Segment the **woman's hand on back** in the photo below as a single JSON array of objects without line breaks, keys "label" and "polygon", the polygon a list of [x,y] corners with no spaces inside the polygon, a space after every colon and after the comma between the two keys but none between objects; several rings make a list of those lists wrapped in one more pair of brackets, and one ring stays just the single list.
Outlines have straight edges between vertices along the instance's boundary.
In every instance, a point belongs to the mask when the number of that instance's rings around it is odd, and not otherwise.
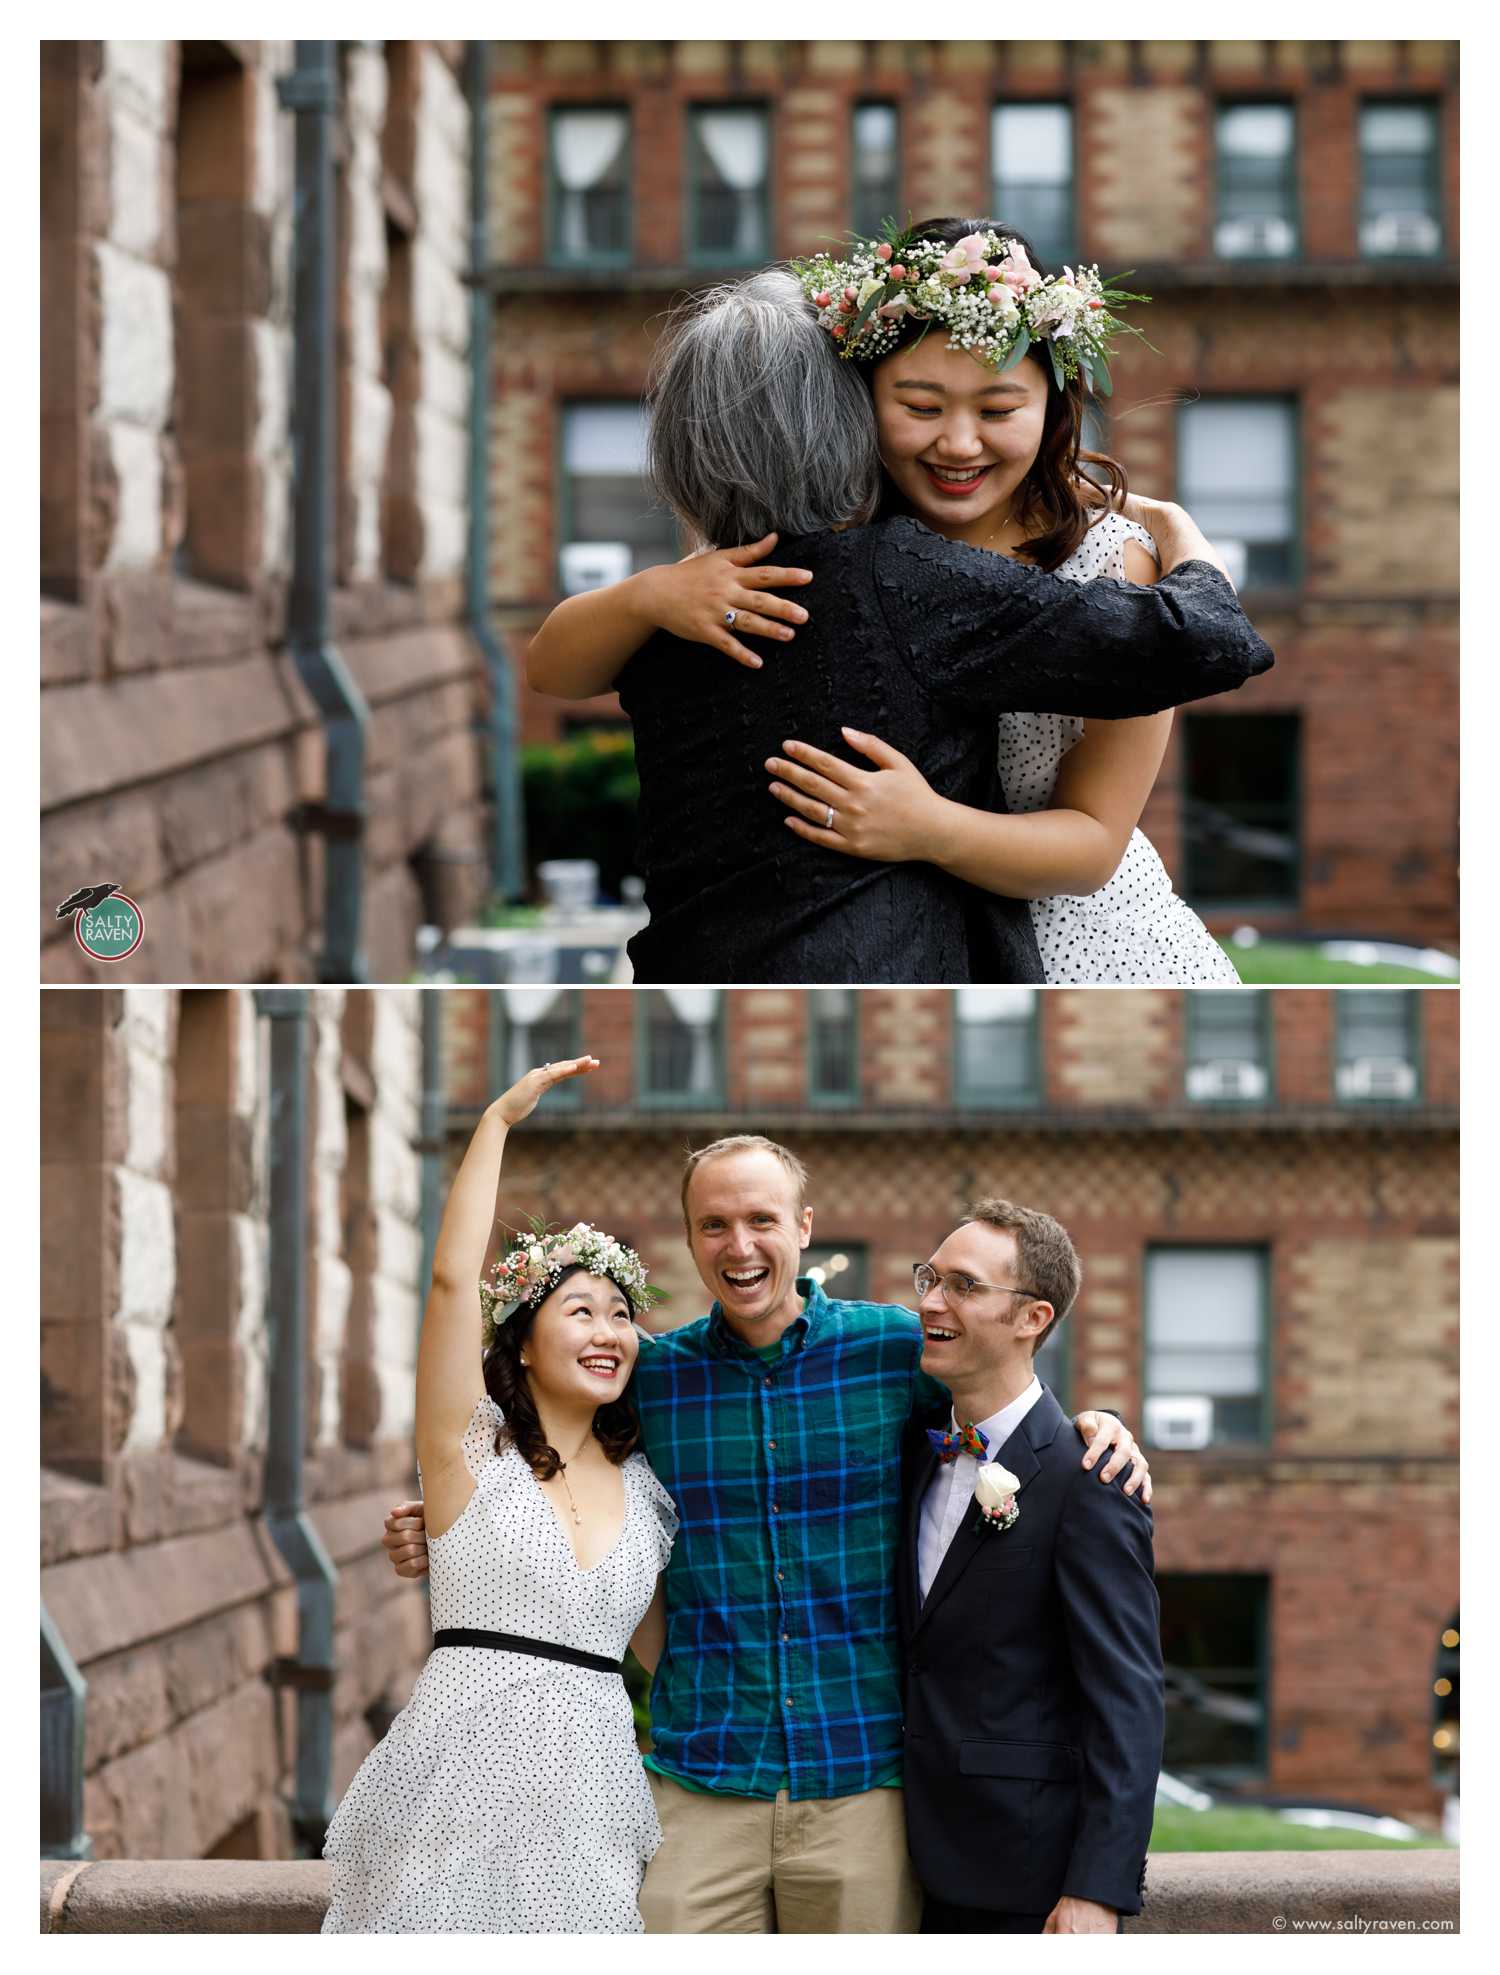
[{"label": "woman's hand on back", "polygon": [[792,812],[786,825],[806,840],[861,859],[894,863],[931,859],[946,805],[907,757],[880,739],[846,728],[841,729],[850,746],[877,764],[874,770],[864,770],[805,743],[786,741],[787,758],[773,757],[765,765],[773,777],[770,792]]},{"label": "woman's hand on back", "polygon": [[[705,644],[751,669],[760,669],[764,661],[738,641],[744,635],[788,641],[795,635],[791,627],[806,622],[809,614],[801,605],[767,593],[812,582],[811,571],[763,564],[779,538],[773,533],[752,544],[732,549],[709,551],[642,573],[650,582],[649,610],[659,628],[685,641]],[[733,627],[725,621],[729,612],[735,613]]]}]

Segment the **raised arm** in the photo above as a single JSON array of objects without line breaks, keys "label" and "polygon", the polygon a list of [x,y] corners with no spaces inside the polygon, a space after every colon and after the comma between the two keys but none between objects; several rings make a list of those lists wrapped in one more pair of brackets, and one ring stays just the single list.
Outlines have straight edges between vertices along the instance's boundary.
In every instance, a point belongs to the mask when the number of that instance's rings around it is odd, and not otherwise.
[{"label": "raised arm", "polygon": [[582,1057],[531,1071],[485,1110],[453,1182],[434,1247],[432,1276],[419,1345],[416,1382],[415,1437],[427,1508],[428,1534],[440,1535],[461,1511],[474,1486],[463,1459],[462,1438],[483,1395],[481,1310],[478,1289],[497,1215],[497,1193],[508,1130],[528,1116],[548,1088],[597,1067],[594,1057]]},{"label": "raised arm", "polygon": [[[557,605],[532,639],[526,662],[528,681],[536,690],[565,699],[587,698],[612,690],[624,665],[657,630],[666,630],[684,640],[703,644],[754,670],[764,661],[738,639],[744,635],[790,641],[794,625],[807,621],[807,611],[769,591],[811,583],[811,571],[756,564],[774,548],[778,538],[774,533],[746,547],[695,554],[676,564],[651,566],[618,583],[572,597]],[[733,629],[725,620],[733,611]]]},{"label": "raised arm", "polygon": [[[874,587],[892,644],[925,689],[974,711],[1052,711],[1105,720],[1138,717],[1237,687],[1274,663],[1272,652],[1248,622],[1225,575],[1202,556],[1176,563],[1156,585],[1076,584],[989,553],[945,541],[912,522],[888,524],[875,552]],[[1170,561],[1193,542],[1187,517],[1164,528],[1163,560]]]}]

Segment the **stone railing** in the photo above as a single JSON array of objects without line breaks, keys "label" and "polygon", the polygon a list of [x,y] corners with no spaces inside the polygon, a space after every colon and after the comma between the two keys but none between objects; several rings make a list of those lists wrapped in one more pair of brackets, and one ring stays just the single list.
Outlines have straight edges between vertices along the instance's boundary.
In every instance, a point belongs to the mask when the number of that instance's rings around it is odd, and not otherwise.
[{"label": "stone railing", "polygon": [[[1127,1924],[1128,1931],[1144,1933],[1457,1933],[1460,1858],[1457,1850],[1162,1854],[1150,1859],[1147,1909]],[[311,1933],[319,1930],[328,1900],[329,1868],[321,1862],[164,1861],[75,1863],[46,1861],[41,1866],[41,1932],[46,1933]]]}]

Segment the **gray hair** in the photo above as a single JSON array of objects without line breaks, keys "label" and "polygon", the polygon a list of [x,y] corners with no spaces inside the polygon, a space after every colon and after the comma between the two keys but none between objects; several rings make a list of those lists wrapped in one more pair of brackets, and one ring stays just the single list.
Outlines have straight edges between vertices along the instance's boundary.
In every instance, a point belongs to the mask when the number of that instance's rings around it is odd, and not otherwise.
[{"label": "gray hair", "polygon": [[653,486],[705,545],[726,547],[751,542],[772,531],[796,536],[870,519],[879,498],[880,470],[873,402],[854,366],[839,361],[796,279],[786,269],[772,268],[701,294],[675,313],[657,349],[645,399],[650,418],[649,471]]}]

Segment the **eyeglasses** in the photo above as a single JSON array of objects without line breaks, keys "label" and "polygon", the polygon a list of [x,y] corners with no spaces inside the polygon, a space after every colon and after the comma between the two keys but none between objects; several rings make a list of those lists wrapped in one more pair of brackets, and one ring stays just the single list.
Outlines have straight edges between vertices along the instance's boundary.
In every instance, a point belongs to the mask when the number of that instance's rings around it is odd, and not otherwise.
[{"label": "eyeglasses", "polygon": [[940,1286],[945,1299],[951,1307],[958,1308],[975,1292],[989,1290],[1041,1300],[1035,1290],[981,1282],[961,1272],[951,1272],[940,1275],[928,1262],[912,1265],[913,1282],[919,1301],[936,1285]]}]

